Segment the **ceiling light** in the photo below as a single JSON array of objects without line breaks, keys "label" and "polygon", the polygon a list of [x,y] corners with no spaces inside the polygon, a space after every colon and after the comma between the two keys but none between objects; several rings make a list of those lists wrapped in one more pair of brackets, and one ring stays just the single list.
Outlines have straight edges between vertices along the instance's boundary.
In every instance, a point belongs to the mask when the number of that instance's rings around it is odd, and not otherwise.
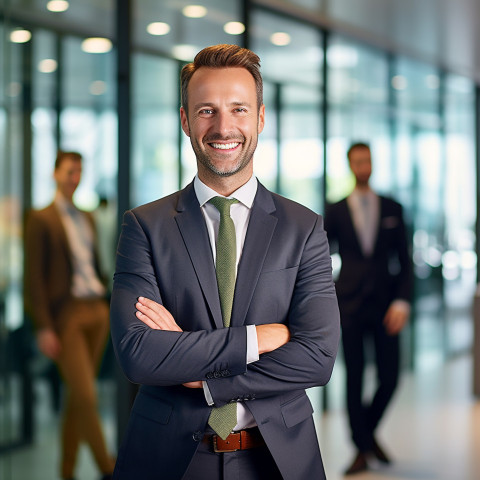
[{"label": "ceiling light", "polygon": [[90,84],[89,91],[92,95],[102,95],[106,92],[107,88],[106,82],[98,80],[94,81]]},{"label": "ceiling light", "polygon": [[151,22],[147,27],[147,32],[152,35],[158,36],[159,35],[165,35],[169,33],[170,31],[170,27],[167,23],[161,22]]},{"label": "ceiling light", "polygon": [[28,42],[31,38],[31,32],[27,30],[23,29],[19,29],[12,31],[10,34],[10,38],[11,42],[16,43],[24,43]]},{"label": "ceiling light", "polygon": [[243,23],[235,21],[227,22],[224,26],[224,30],[227,34],[236,35],[242,34],[245,30],[245,27]]},{"label": "ceiling light", "polygon": [[69,2],[65,0],[50,0],[47,4],[46,9],[52,12],[62,12],[66,11],[69,7]]},{"label": "ceiling light", "polygon": [[58,67],[57,61],[53,59],[45,59],[40,61],[38,66],[38,70],[43,73],[51,73],[57,70],[57,65]]},{"label": "ceiling light", "polygon": [[198,49],[196,46],[184,44],[180,44],[173,47],[172,52],[173,56],[177,59],[183,61],[188,61],[186,62],[192,61],[198,51]]},{"label": "ceiling light", "polygon": [[112,43],[109,39],[101,37],[92,37],[84,40],[81,47],[84,52],[89,53],[106,53],[110,51],[112,47]]},{"label": "ceiling light", "polygon": [[191,5],[184,7],[182,10],[183,15],[190,18],[201,18],[207,15],[207,9],[203,6],[199,5]]},{"label": "ceiling light", "polygon": [[408,85],[408,81],[407,80],[404,76],[400,75],[395,75],[397,76],[392,77],[391,83],[393,88],[397,90],[404,90],[406,89]]},{"label": "ceiling light", "polygon": [[270,38],[271,43],[277,46],[284,46],[288,45],[291,41],[291,38],[289,34],[284,32],[277,32],[273,34],[272,34]]}]

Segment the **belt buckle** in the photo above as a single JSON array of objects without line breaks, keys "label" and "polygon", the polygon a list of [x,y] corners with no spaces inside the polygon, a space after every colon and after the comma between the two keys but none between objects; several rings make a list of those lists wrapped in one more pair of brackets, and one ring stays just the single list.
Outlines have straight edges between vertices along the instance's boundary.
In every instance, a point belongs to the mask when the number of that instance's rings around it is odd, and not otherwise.
[{"label": "belt buckle", "polygon": [[218,435],[214,434],[216,435],[213,435],[213,449],[215,453],[230,453],[239,450],[238,448],[222,449],[218,448],[217,443],[217,441]]}]

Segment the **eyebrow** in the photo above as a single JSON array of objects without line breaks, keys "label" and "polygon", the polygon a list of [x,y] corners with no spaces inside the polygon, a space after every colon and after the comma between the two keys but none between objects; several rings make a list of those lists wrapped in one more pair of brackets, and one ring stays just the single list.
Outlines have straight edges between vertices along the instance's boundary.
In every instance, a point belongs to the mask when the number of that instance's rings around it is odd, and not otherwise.
[{"label": "eyebrow", "polygon": [[[217,105],[211,102],[202,102],[200,103],[199,103],[194,106],[194,110],[199,110],[197,109],[208,107],[215,108],[216,106]],[[229,104],[231,106],[245,106],[249,108],[251,107],[251,104],[248,102],[234,101]]]}]

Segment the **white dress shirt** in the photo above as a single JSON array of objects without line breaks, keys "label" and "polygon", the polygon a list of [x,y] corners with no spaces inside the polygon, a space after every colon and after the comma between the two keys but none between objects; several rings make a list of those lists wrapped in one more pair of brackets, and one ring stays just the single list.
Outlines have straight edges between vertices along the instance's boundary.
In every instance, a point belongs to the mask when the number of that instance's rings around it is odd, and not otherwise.
[{"label": "white dress shirt", "polygon": [[73,271],[72,286],[72,296],[76,298],[95,298],[102,297],[106,294],[106,289],[100,280],[95,269],[94,250],[94,233],[91,225],[85,213],[79,210],[71,203],[66,200],[59,191],[56,193],[54,203],[59,213],[65,230],[71,253]]},{"label": "white dress shirt", "polygon": [[[227,198],[235,198],[238,202],[230,206],[230,214],[235,226],[237,254],[236,263],[237,270],[242,252],[251,212],[251,208],[256,194],[258,183],[256,177],[252,176],[250,180]],[[220,213],[212,204],[208,203],[210,199],[216,196],[221,196],[216,192],[205,184],[196,176],[194,180],[194,189],[205,219],[212,250],[214,259],[216,261],[216,237],[217,239],[220,220]],[[247,346],[246,357],[247,363],[251,363],[259,359],[258,347],[256,329],[254,325],[246,325],[247,335]],[[252,427],[256,425],[255,421],[249,410],[239,401],[237,404],[237,424],[234,430],[239,430]],[[203,382],[204,391],[208,405],[213,405],[213,400],[206,382]]]}]

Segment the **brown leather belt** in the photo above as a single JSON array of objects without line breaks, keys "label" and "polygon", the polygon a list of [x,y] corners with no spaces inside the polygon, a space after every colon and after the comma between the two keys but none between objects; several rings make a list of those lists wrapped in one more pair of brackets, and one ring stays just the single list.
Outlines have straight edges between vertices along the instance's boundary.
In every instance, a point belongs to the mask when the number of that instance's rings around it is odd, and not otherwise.
[{"label": "brown leather belt", "polygon": [[253,428],[231,433],[225,440],[215,434],[204,436],[202,442],[209,444],[215,453],[223,453],[232,452],[240,450],[243,450],[265,446],[265,442],[257,426]]}]

